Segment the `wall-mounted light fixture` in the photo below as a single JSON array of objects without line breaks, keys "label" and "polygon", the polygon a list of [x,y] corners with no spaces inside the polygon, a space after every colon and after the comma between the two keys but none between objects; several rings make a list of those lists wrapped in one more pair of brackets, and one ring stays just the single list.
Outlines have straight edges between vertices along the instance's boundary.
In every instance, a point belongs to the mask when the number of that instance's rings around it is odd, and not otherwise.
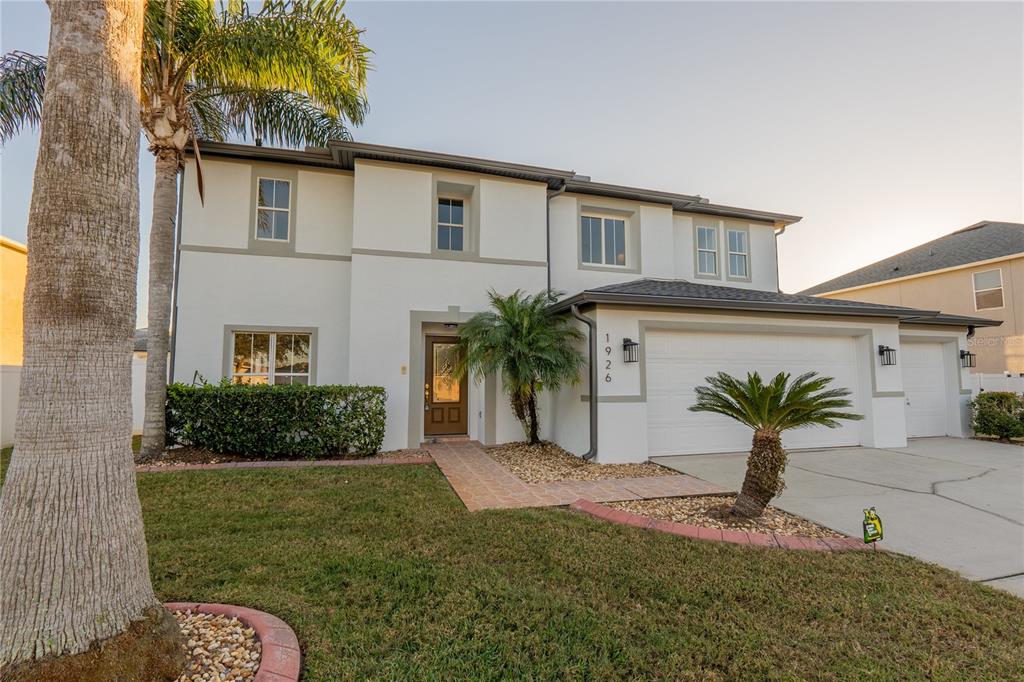
[{"label": "wall-mounted light fixture", "polygon": [[639,343],[631,340],[630,338],[624,338],[623,343],[624,363],[634,363],[638,362],[638,351]]},{"label": "wall-mounted light fixture", "polygon": [[891,366],[896,364],[896,350],[886,345],[878,345],[878,352],[880,359],[880,364],[883,366]]},{"label": "wall-mounted light fixture", "polygon": [[973,353],[967,350],[960,350],[959,354],[961,367],[966,368],[974,368],[976,365],[976,354]]}]

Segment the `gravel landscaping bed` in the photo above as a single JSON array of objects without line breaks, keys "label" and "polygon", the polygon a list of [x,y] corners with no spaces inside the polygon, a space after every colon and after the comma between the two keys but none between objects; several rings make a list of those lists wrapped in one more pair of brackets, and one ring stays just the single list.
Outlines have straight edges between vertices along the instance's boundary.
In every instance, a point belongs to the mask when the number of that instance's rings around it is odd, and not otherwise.
[{"label": "gravel landscaping bed", "polygon": [[736,495],[716,495],[710,496],[653,499],[605,503],[610,507],[657,519],[713,528],[821,538],[846,537],[842,534],[771,506],[766,508],[765,513],[757,519],[744,519],[729,515],[728,511]]},{"label": "gravel landscaping bed", "polygon": [[[316,459],[300,458],[274,458],[243,456],[226,453],[216,453],[198,448],[184,446],[167,449],[163,458],[157,460],[138,463],[147,466],[174,466],[186,464],[212,464],[242,462],[298,461],[317,461]],[[382,451],[373,455],[330,456],[318,459],[327,460],[371,459],[423,455],[430,454],[424,449],[405,449],[404,450]]]},{"label": "gravel landscaping bed", "polygon": [[246,626],[236,618],[188,611],[174,611],[175,616],[187,641],[187,653],[191,657],[187,667],[177,682],[225,682],[253,679],[260,664],[261,644],[256,638],[254,630]]},{"label": "gravel landscaping bed", "polygon": [[588,462],[567,452],[555,444],[547,442],[532,446],[523,442],[514,442],[488,448],[486,452],[496,461],[521,479],[529,483],[548,482],[566,480],[596,480],[678,475],[676,471],[649,462],[637,464],[597,464]]}]

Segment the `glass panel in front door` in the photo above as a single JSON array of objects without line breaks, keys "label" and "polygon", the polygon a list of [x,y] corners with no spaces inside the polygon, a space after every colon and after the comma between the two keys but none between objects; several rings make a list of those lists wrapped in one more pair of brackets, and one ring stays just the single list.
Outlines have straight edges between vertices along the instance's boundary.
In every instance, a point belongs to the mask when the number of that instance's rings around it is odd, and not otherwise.
[{"label": "glass panel in front door", "polygon": [[454,379],[455,343],[433,343],[433,372],[432,383],[434,403],[458,403],[460,399],[460,382]]}]

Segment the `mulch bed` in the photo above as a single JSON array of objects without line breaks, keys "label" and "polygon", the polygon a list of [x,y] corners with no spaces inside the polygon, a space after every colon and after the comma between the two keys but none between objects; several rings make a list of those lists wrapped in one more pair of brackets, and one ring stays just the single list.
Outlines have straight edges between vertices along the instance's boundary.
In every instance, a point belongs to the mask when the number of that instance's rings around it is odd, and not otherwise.
[{"label": "mulch bed", "polygon": [[[159,467],[198,464],[213,464],[243,462],[313,461],[309,458],[283,457],[270,458],[239,455],[227,453],[216,453],[202,449],[188,446],[167,448],[163,458],[153,461],[137,462],[142,465]],[[348,455],[334,455],[318,459],[340,460],[371,459],[428,455],[428,451],[421,449],[407,449],[403,450],[384,451],[371,455],[356,454]]]},{"label": "mulch bed", "polygon": [[728,513],[736,495],[715,495],[711,496],[666,498],[605,503],[610,507],[656,519],[726,530],[737,530],[761,533],[819,538],[843,538],[843,534],[768,505],[763,516],[756,519],[748,519],[733,516]]},{"label": "mulch bed", "polygon": [[189,662],[177,682],[227,682],[253,679],[260,664],[262,649],[253,629],[240,622],[238,618],[188,611],[175,611],[174,615],[186,639]]},{"label": "mulch bed", "polygon": [[533,445],[523,442],[513,442],[486,449],[488,455],[519,478],[529,483],[549,482],[567,480],[581,480],[585,481],[675,475],[679,472],[649,462],[636,464],[595,464],[582,459],[549,442]]}]

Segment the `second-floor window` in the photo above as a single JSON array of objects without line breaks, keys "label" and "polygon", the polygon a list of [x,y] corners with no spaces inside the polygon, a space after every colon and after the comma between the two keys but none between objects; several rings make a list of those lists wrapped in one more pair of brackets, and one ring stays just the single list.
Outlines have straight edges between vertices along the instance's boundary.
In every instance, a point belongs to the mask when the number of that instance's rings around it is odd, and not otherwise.
[{"label": "second-floor window", "polygon": [[615,218],[584,215],[581,219],[581,259],[582,263],[626,267],[625,220],[621,218]]},{"label": "second-floor window", "polygon": [[258,178],[256,230],[256,239],[275,241],[289,241],[290,204],[290,181],[268,178]]},{"label": "second-floor window", "polygon": [[697,226],[697,275],[718,276],[718,261],[717,228],[711,227]]},{"label": "second-floor window", "polygon": [[464,201],[459,199],[438,198],[437,225],[437,250],[464,251]]},{"label": "second-floor window", "polygon": [[1004,306],[1001,269],[973,273],[973,284],[976,310],[997,309]]},{"label": "second-floor window", "polygon": [[749,260],[748,237],[747,232],[740,230],[727,230],[728,252],[728,273],[730,277],[747,279],[749,275],[748,258]]}]

